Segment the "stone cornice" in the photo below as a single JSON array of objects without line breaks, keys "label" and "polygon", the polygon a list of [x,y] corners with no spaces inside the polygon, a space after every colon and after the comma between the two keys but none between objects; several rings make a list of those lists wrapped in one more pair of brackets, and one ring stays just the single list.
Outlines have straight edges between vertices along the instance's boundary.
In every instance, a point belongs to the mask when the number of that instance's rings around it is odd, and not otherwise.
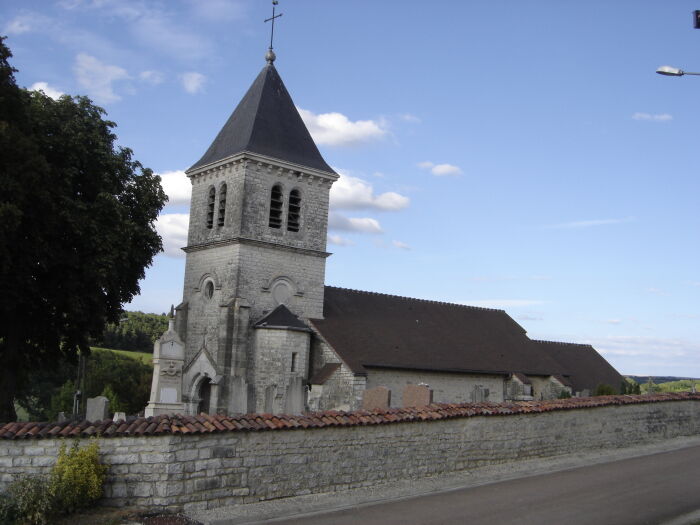
[{"label": "stone cornice", "polygon": [[305,179],[310,183],[324,184],[329,186],[340,177],[335,173],[323,171],[292,163],[286,161],[249,152],[242,152],[225,159],[203,166],[185,172],[193,183],[209,179],[213,176],[217,176],[223,171],[234,169],[238,167],[254,166],[260,169],[266,169],[269,173],[276,172],[281,175],[296,179]]},{"label": "stone cornice", "polygon": [[220,247],[237,244],[242,244],[258,246],[269,248],[280,249],[291,252],[323,258],[327,258],[332,253],[319,250],[315,250],[306,248],[301,248],[283,244],[241,237],[234,237],[229,239],[203,242],[205,243],[194,244],[181,249],[187,253],[194,252],[214,247]]}]

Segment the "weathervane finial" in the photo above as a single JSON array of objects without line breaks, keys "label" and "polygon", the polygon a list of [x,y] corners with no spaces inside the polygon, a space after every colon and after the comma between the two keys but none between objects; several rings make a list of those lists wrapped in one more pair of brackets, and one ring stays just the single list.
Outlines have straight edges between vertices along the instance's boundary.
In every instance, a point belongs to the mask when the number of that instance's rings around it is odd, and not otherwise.
[{"label": "weathervane finial", "polygon": [[267,22],[271,21],[271,30],[270,45],[267,52],[265,57],[268,63],[272,64],[275,60],[276,56],[273,50],[273,46],[274,30],[275,19],[281,17],[284,13],[276,14],[276,7],[279,3],[278,0],[272,0],[272,17],[268,18],[263,22]]}]

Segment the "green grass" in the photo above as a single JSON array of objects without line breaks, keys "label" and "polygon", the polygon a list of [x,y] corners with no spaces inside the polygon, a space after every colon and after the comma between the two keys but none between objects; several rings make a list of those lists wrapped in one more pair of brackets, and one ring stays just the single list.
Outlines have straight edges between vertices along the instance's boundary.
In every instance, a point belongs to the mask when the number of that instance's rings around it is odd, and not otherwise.
[{"label": "green grass", "polygon": [[[661,383],[655,385],[655,390],[658,392],[676,392],[691,391],[692,384],[694,383],[697,391],[700,391],[700,381],[696,380],[679,380],[676,381]],[[642,384],[641,389],[642,393],[646,393],[648,390],[648,384]]]},{"label": "green grass", "polygon": [[106,352],[111,352],[119,354],[130,358],[139,360],[144,363],[152,366],[153,356],[151,353],[139,352],[123,350],[109,349],[97,347],[91,347],[91,351]]}]

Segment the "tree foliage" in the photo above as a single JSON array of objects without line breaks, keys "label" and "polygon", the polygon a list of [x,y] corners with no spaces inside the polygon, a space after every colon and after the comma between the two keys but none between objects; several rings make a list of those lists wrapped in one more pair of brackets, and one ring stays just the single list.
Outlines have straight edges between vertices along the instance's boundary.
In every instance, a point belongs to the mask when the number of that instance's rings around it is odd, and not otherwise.
[{"label": "tree foliage", "polygon": [[[86,362],[84,383],[76,387],[75,380],[77,367],[70,367],[66,374],[66,369],[58,370],[54,376],[44,381],[45,386],[38,399],[19,397],[18,402],[29,414],[30,419],[43,421],[47,420],[55,421],[59,412],[72,413],[74,391],[84,389],[82,399],[103,395],[110,400],[110,408],[112,412],[122,411],[134,416],[143,410],[149,399],[153,368],[138,359],[134,359],[106,350],[96,350],[89,355]],[[34,378],[30,373],[29,378]]]},{"label": "tree foliage", "polygon": [[64,96],[55,101],[39,92],[32,92],[16,87],[13,68],[9,65],[10,51],[0,39],[0,256],[0,362],[0,421],[15,420],[14,399],[19,389],[25,386],[28,371],[41,366],[52,366],[60,359],[74,360],[78,351],[89,353],[89,341],[102,335],[106,323],[119,321],[122,304],[130,301],[139,291],[138,281],[163,246],[153,224],[167,199],[160,185],[160,178],[133,159],[131,150],[115,146],[114,123],[104,119],[104,111],[86,98]]},{"label": "tree foliage", "polygon": [[118,323],[111,323],[107,325],[101,339],[98,342],[99,346],[114,349],[127,350],[152,353],[154,343],[168,328],[168,317],[164,314],[155,314],[129,311],[125,313]]}]

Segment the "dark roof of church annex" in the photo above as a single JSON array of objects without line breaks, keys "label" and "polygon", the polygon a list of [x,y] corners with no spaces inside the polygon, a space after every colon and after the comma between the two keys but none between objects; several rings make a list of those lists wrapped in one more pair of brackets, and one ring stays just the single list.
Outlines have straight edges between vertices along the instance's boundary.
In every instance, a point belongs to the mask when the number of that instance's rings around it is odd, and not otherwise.
[{"label": "dark roof of church annex", "polygon": [[507,374],[518,372],[530,375],[568,375],[567,370],[551,357],[545,349],[528,338],[525,330],[503,310],[476,307],[325,286],[323,320],[313,319],[309,322],[333,348],[354,373],[366,373],[367,368],[411,369],[431,371]]},{"label": "dark roof of church annex", "polygon": [[188,171],[226,158],[242,152],[251,152],[326,172],[334,173],[332,169],[324,160],[296,108],[280,76],[272,63],[268,63],[259,74],[206,152]]},{"label": "dark roof of church annex", "polygon": [[264,316],[253,325],[257,328],[264,328],[287,329],[303,331],[312,331],[309,327],[287,308],[284,304],[281,304]]},{"label": "dark roof of church annex", "polygon": [[617,372],[591,345],[535,340],[533,342],[545,351],[566,369],[569,373],[569,380],[574,391],[581,391],[588,389],[592,394],[599,384],[606,384],[616,389],[625,381],[624,377]]}]

